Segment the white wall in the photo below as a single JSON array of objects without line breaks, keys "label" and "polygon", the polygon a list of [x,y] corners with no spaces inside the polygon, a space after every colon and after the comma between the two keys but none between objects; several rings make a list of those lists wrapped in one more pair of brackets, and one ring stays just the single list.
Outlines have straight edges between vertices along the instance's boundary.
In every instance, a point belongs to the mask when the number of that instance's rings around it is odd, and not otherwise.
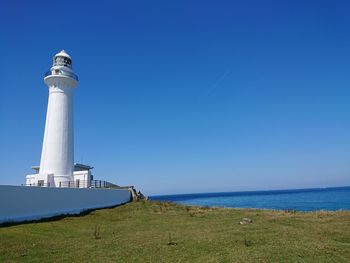
[{"label": "white wall", "polygon": [[112,189],[60,188],[38,187],[12,186],[8,186],[0,185],[0,223],[20,221],[33,220],[55,216],[65,214],[75,214],[91,209],[109,207],[129,202],[131,195],[129,190],[125,189]]},{"label": "white wall", "polygon": [[[86,170],[82,171],[75,171],[73,174],[73,176],[74,186],[78,188],[86,188],[90,186],[91,171],[89,170]],[[79,180],[79,186],[75,183],[77,183],[77,180]]]}]

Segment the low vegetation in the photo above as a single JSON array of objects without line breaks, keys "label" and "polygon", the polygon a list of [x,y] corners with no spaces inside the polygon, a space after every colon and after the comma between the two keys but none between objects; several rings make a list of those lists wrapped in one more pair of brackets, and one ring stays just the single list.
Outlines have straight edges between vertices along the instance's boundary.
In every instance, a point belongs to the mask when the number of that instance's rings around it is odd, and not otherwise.
[{"label": "low vegetation", "polygon": [[350,262],[350,211],[327,212],[323,211],[306,213],[293,211],[281,211],[242,209],[232,209],[183,206],[171,203],[151,201],[140,201],[114,208],[98,210],[81,216],[67,217],[50,221],[45,221],[14,225],[0,226],[0,262]]}]

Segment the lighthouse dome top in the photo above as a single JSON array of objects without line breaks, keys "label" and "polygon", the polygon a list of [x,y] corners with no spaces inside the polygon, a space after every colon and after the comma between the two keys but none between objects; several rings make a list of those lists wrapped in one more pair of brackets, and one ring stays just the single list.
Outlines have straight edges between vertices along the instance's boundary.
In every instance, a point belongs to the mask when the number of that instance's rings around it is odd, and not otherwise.
[{"label": "lighthouse dome top", "polygon": [[58,56],[62,57],[65,57],[71,59],[70,55],[64,50],[61,50],[60,52],[55,55],[55,57],[60,57]]}]

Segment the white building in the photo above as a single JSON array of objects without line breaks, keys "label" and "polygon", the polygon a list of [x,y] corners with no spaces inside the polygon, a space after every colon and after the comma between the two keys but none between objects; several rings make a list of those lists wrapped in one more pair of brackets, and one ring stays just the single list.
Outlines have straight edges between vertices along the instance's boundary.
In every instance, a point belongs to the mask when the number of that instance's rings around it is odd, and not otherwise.
[{"label": "white building", "polygon": [[73,124],[73,93],[78,84],[78,78],[72,69],[72,58],[63,50],[53,57],[53,65],[50,70],[45,74],[44,81],[49,90],[49,95],[44,136],[42,149],[40,166],[31,167],[37,172],[34,174],[26,176],[26,185],[33,186],[66,187],[91,187],[92,176],[91,171],[92,167],[85,165],[74,163],[74,147]]}]

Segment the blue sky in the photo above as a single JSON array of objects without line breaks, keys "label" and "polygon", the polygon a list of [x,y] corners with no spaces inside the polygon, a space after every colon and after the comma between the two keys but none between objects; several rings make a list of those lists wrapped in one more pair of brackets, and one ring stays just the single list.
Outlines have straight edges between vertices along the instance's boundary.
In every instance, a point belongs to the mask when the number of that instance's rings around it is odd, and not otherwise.
[{"label": "blue sky", "polygon": [[148,194],[157,194],[315,187],[350,185],[350,1],[344,1],[152,1],[4,1],[0,4],[1,95],[0,114],[0,144],[1,184],[22,184],[32,165],[39,164],[47,103],[48,91],[43,82],[43,74],[50,68],[53,55],[64,48],[72,57],[74,69],[81,79],[74,95],[75,133],[75,161],[93,165],[95,178],[104,179],[124,185],[135,185]]}]

